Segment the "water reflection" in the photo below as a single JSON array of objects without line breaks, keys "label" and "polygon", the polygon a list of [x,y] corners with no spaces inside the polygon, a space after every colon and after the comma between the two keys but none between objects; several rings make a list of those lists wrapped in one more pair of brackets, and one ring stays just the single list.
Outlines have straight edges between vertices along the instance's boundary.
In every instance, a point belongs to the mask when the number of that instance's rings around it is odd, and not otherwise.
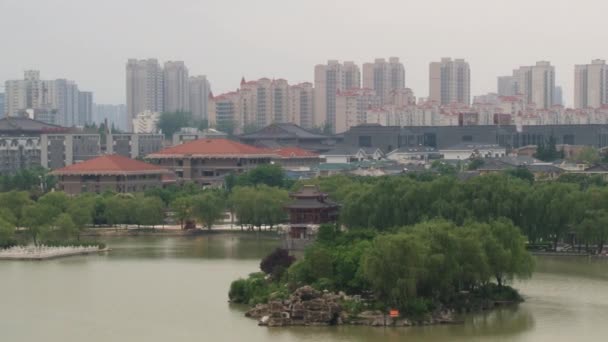
[{"label": "water reflection", "polygon": [[113,341],[246,341],[250,342],[353,341],[359,342],[392,341],[559,341],[604,340],[608,331],[608,261],[580,258],[537,258],[537,271],[530,280],[514,282],[527,301],[517,306],[466,316],[464,325],[391,328],[353,327],[349,326],[272,328],[258,327],[254,321],[243,316],[245,307],[227,304],[227,293],[230,282],[257,270],[260,258],[279,245],[279,240],[253,235],[228,234],[212,234],[196,237],[133,237],[104,239],[113,250],[107,254],[83,256],[42,262],[0,262],[0,293],[4,294],[0,307],[0,341],[92,342]]}]

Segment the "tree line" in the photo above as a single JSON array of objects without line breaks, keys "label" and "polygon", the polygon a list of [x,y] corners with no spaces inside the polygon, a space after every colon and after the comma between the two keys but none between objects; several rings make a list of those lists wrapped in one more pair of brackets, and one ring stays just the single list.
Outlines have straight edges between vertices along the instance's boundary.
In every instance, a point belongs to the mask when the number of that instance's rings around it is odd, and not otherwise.
[{"label": "tree line", "polygon": [[360,178],[343,176],[318,179],[314,181],[342,205],[340,222],[350,228],[371,228],[382,230],[419,223],[434,218],[442,218],[461,225],[468,220],[487,222],[506,217],[516,225],[532,244],[541,243],[551,243],[554,249],[560,241],[571,242],[596,246],[596,252],[601,252],[608,237],[608,226],[603,220],[608,214],[608,188],[596,178],[574,176],[564,178],[559,181],[533,182],[519,178],[510,173],[480,176],[464,181],[451,177],[436,177],[418,179],[409,177]]},{"label": "tree line", "polygon": [[518,293],[505,284],[515,277],[525,278],[530,276],[534,266],[533,259],[525,247],[525,238],[509,220],[503,218],[485,223],[469,221],[460,226],[446,220],[431,220],[414,225],[383,231],[371,229],[351,229],[344,231],[330,225],[322,226],[317,241],[305,251],[304,257],[295,262],[288,254],[275,251],[261,262],[261,269],[268,277],[253,274],[250,278],[237,280],[232,285],[228,296],[234,301],[251,304],[263,303],[274,297],[287,297],[290,291],[304,285],[311,285],[320,290],[341,291],[370,297],[370,307],[383,310],[387,307],[396,308],[405,314],[415,315],[427,313],[440,306],[462,309],[480,300],[520,301]]}]

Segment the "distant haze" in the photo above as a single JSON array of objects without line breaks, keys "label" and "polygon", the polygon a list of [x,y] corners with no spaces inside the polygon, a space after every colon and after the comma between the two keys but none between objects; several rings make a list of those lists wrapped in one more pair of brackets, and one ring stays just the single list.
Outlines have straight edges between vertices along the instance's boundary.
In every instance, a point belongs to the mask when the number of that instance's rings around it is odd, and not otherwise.
[{"label": "distant haze", "polygon": [[97,0],[0,0],[0,31],[3,35],[0,53],[0,81],[21,78],[24,69],[39,69],[43,79],[64,78],[75,80],[81,89],[94,91],[96,103],[125,103],[125,64],[128,58],[157,58],[162,62],[169,60],[184,60],[191,75],[207,74],[215,94],[236,89],[242,76],[249,80],[264,77],[286,78],[290,83],[313,80],[313,66],[331,59],[352,60],[359,64],[381,57],[398,56],[406,66],[406,86],[413,89],[416,96],[428,96],[428,63],[444,57],[465,58],[471,65],[472,95],[496,91],[496,76],[509,74],[520,65],[531,65],[540,60],[550,60],[556,67],[556,84],[562,86],[567,105],[573,104],[573,64],[585,64],[596,58],[608,59],[608,48],[605,24],[608,2],[597,0],[519,0],[499,1],[477,0],[376,0],[372,1],[342,0]]}]

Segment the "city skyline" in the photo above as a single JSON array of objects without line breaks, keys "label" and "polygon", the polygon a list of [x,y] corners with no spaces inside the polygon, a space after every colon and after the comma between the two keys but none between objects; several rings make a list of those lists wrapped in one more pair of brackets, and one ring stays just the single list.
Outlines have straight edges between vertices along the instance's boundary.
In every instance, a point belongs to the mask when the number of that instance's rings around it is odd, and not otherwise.
[{"label": "city skyline", "polygon": [[[380,56],[397,56],[405,66],[407,77],[406,85],[414,90],[417,96],[428,96],[428,63],[448,55],[466,59],[471,66],[471,96],[495,91],[497,76],[509,74],[518,65],[531,65],[538,60],[549,60],[556,69],[556,84],[563,86],[566,105],[573,106],[574,82],[573,66],[608,57],[608,48],[592,42],[602,41],[602,34],[594,24],[601,20],[603,11],[587,11],[588,7],[598,8],[597,2],[582,1],[574,5],[567,1],[537,1],[531,3],[520,0],[494,6],[492,11],[480,18],[477,10],[486,4],[480,1],[452,2],[434,1],[408,4],[392,1],[380,1],[372,6],[363,2],[337,1],[334,7],[326,7],[325,2],[313,1],[299,5],[298,16],[288,11],[288,4],[269,0],[264,11],[249,2],[189,1],[183,0],[172,3],[173,15],[181,19],[173,25],[165,25],[166,3],[146,0],[147,20],[137,25],[127,25],[140,2],[107,1],[102,4],[86,2],[54,1],[4,1],[0,6],[0,27],[6,32],[26,20],[29,24],[18,32],[6,37],[6,45],[13,47],[3,53],[4,65],[0,66],[0,80],[16,79],[27,69],[45,70],[49,78],[77,79],[82,87],[96,92],[96,103],[125,103],[124,61],[130,58],[156,58],[160,60],[184,60],[192,74],[205,74],[212,83],[214,94],[235,90],[241,77],[256,79],[264,77],[284,78],[295,84],[314,80],[312,66],[331,59],[355,61],[359,65]],[[586,18],[577,23],[577,33],[563,25],[540,31],[536,26],[538,13],[557,22],[572,22],[573,17]],[[350,20],[334,28],[335,18],[348,13]],[[347,44],[334,37],[356,37],[366,48],[354,41]],[[56,18],[57,25],[43,25],[49,16]],[[256,25],[247,25],[252,15],[256,15]],[[222,19],[225,13],[230,13],[231,19],[227,21]],[[42,58],[38,51],[50,52]],[[581,39],[578,32],[585,32],[585,39]],[[90,37],[96,37],[95,44],[91,44]],[[309,20],[316,17],[314,25]]]}]

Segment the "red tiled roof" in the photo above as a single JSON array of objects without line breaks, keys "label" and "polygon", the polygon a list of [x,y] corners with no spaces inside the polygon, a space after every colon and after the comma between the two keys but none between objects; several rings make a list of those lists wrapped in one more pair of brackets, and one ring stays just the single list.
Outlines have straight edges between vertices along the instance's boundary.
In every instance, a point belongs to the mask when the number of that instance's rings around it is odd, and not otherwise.
[{"label": "red tiled roof", "polygon": [[318,154],[296,147],[282,147],[284,148],[274,149],[272,152],[278,155],[282,158],[291,158],[295,157],[306,158],[315,158],[319,156]]},{"label": "red tiled roof", "polygon": [[168,170],[158,166],[132,159],[119,155],[105,155],[96,158],[90,159],[86,161],[70,165],[66,167],[53,171],[52,174],[57,175],[82,174],[143,174],[141,173],[150,174],[168,173]]},{"label": "red tiled roof", "polygon": [[243,144],[238,142],[226,139],[198,139],[179,145],[167,148],[147,156],[147,158],[165,158],[189,156],[208,157],[234,156],[245,157],[250,156],[254,157],[265,156],[271,157],[273,154],[271,151],[248,145]]}]

